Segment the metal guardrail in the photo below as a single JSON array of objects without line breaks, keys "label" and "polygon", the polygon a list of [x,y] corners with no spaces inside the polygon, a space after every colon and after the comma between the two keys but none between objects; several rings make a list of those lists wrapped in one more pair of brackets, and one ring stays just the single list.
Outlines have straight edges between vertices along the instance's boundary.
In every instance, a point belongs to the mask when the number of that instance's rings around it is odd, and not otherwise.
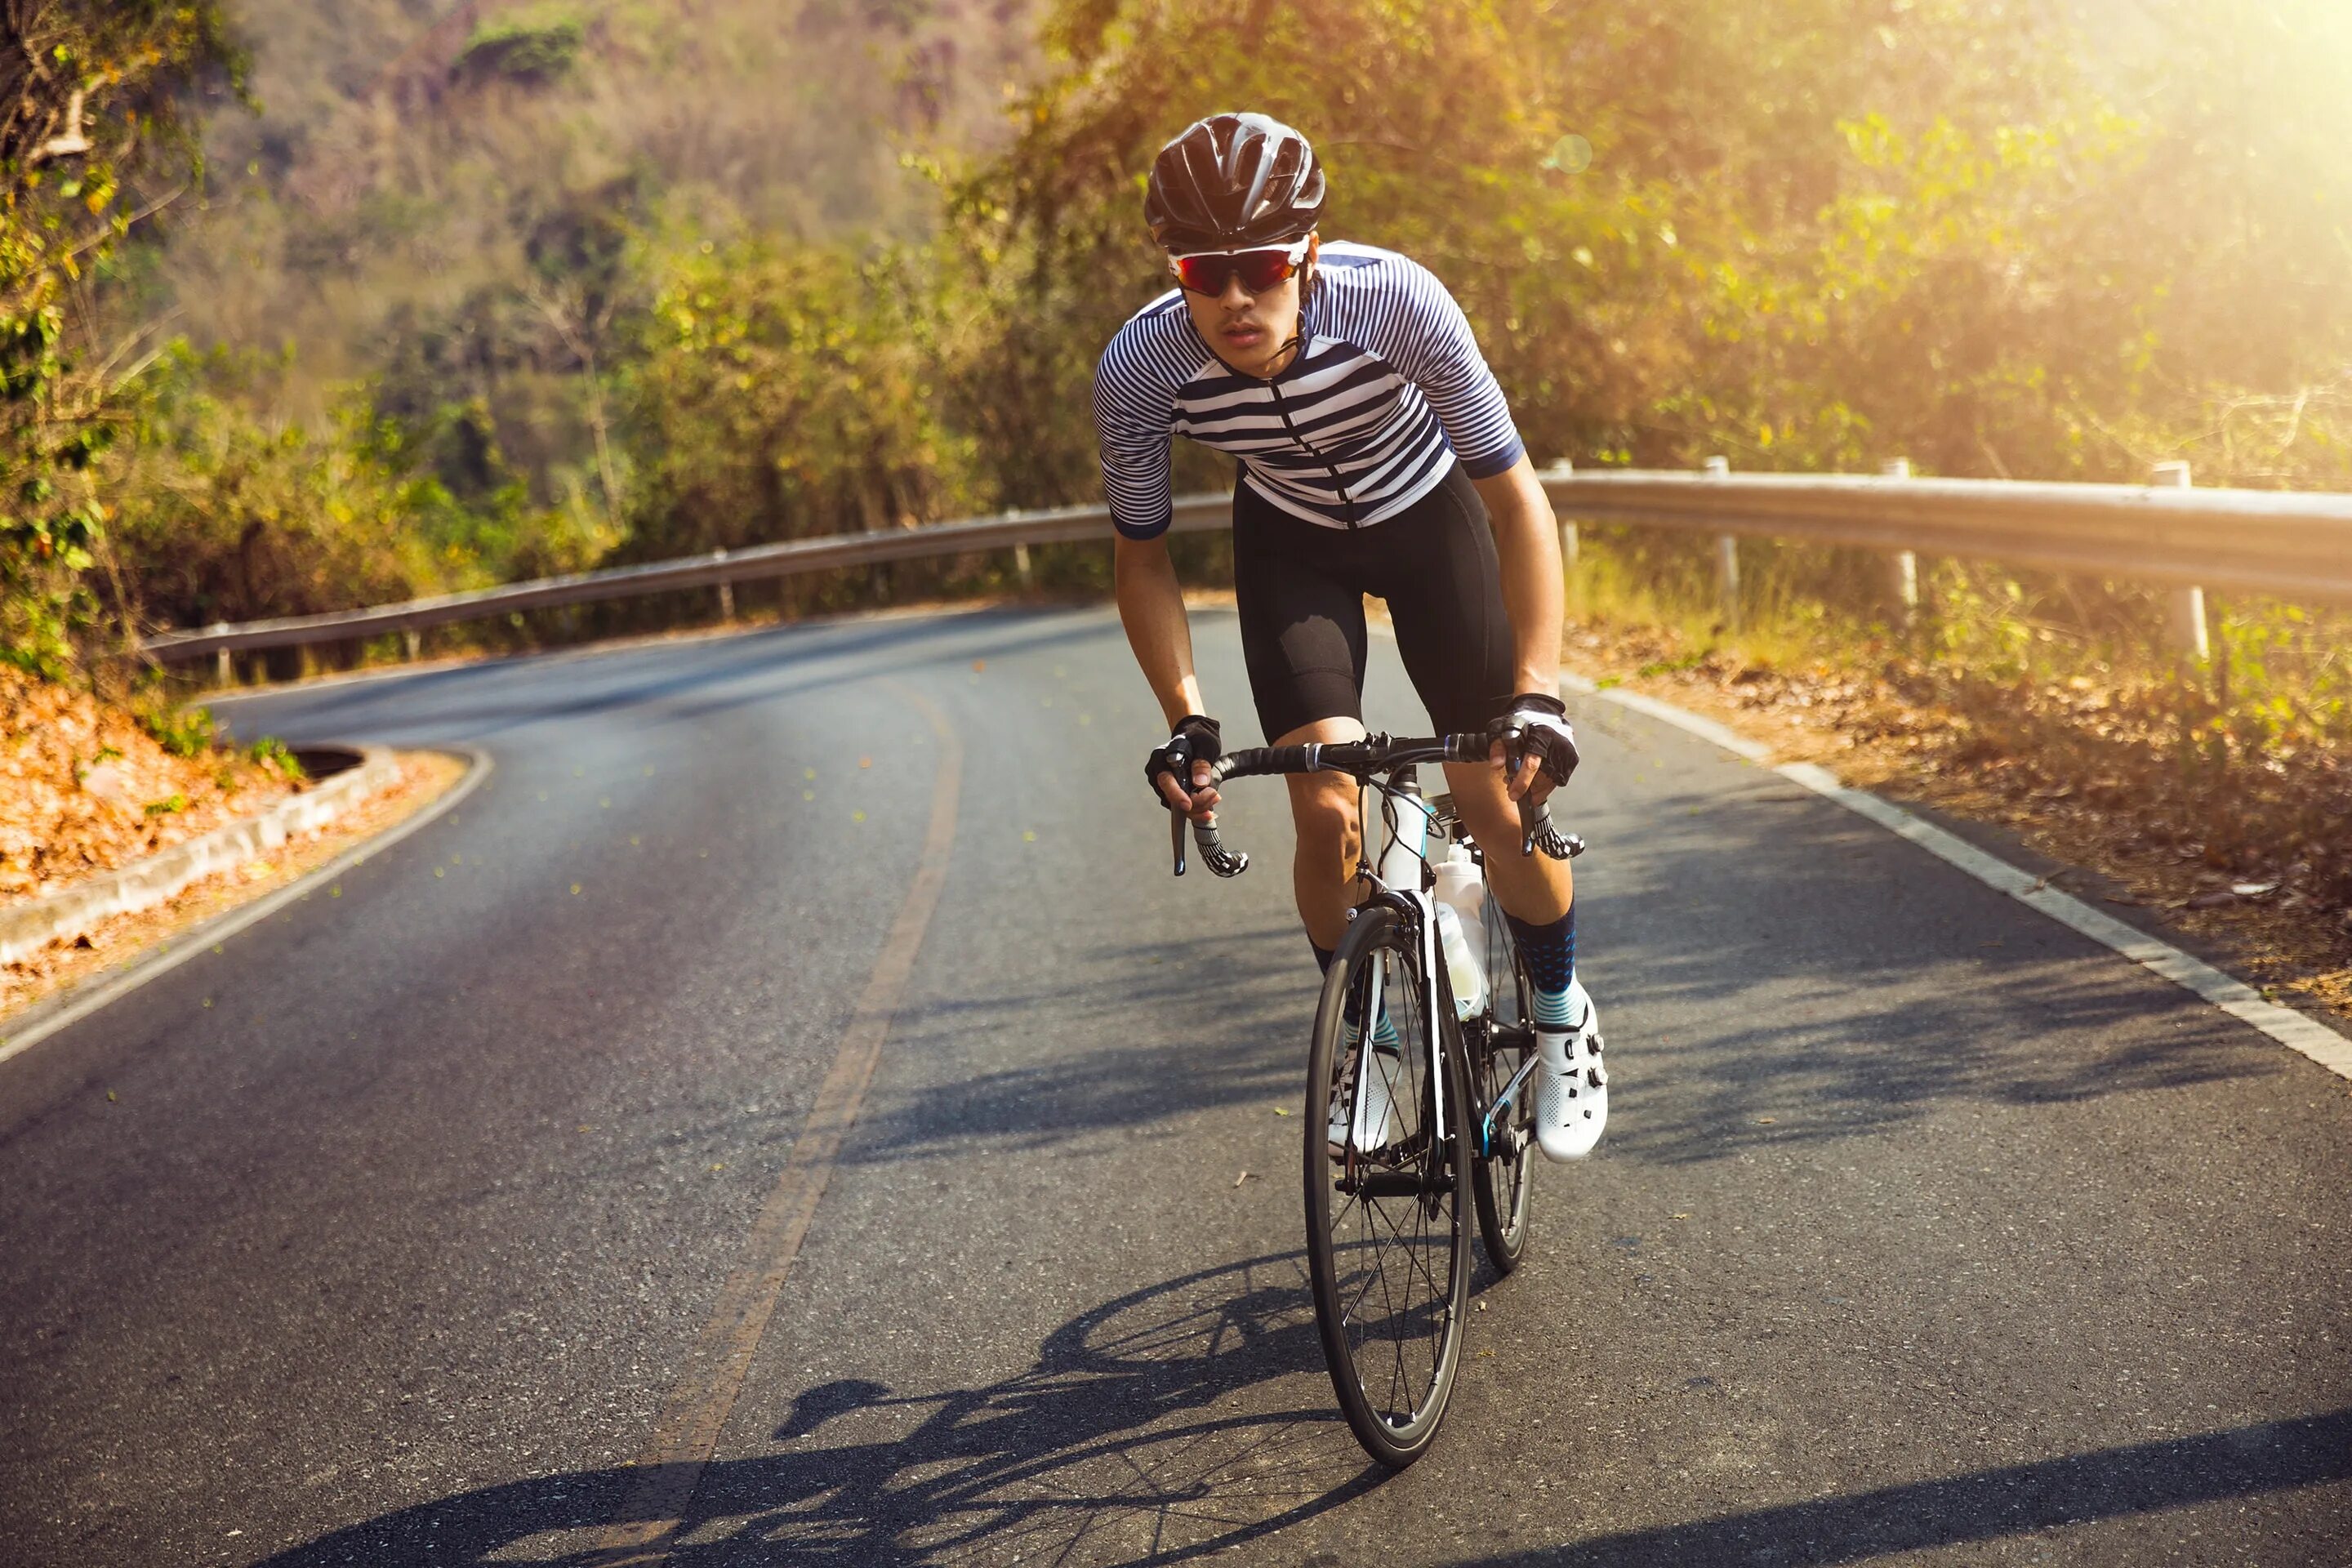
[{"label": "metal guardrail", "polygon": [[[2189,489],[2179,483],[2142,487],[1832,475],[1731,474],[1717,466],[1706,472],[1549,469],[1539,476],[1563,521],[1606,521],[1695,530],[1723,537],[1724,572],[1736,584],[1737,558],[1729,536],[1745,535],[1990,560],[2134,580],[2252,590],[2300,601],[2352,604],[2352,495]],[[1110,537],[1106,509],[1076,506],[887,531],[831,536],[569,575],[362,609],[165,633],[144,639],[143,651],[164,663],[224,653],[352,640],[538,609],[912,559],[980,552]],[[1176,502],[1174,529],[1197,532],[1228,525],[1229,497],[1203,494]]]},{"label": "metal guardrail", "polygon": [[2087,573],[2110,578],[2253,590],[2294,599],[2352,602],[2352,495],[2133,486],[1817,475],[1591,471],[1546,483],[1560,515],[1971,558]]}]

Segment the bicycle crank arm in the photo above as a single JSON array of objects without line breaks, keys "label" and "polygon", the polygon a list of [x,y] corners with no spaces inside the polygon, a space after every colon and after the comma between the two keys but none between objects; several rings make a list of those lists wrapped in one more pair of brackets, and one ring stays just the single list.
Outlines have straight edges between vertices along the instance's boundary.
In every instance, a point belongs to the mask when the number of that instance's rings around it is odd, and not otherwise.
[{"label": "bicycle crank arm", "polygon": [[1482,1157],[1491,1154],[1496,1120],[1512,1107],[1518,1093],[1541,1059],[1536,1051],[1530,1050],[1508,1083],[1482,1120],[1480,1129],[1480,1150]]}]

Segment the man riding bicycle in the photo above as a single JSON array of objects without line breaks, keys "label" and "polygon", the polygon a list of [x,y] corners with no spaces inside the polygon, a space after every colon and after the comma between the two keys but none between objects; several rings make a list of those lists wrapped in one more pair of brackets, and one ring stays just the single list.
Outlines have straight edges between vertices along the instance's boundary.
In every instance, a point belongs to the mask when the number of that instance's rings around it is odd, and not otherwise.
[{"label": "man riding bicycle", "polygon": [[[1554,516],[1463,311],[1434,276],[1400,254],[1318,237],[1326,177],[1305,137],[1266,116],[1224,113],[1194,123],[1160,152],[1150,175],[1144,216],[1179,285],[1125,322],[1098,362],[1093,395],[1106,490],[1117,531],[1116,595],[1128,638],[1172,731],[1149,756],[1145,773],[1165,805],[1203,821],[1218,803],[1207,775],[1223,745],[1194,669],[1187,615],[1164,539],[1171,516],[1171,442],[1179,434],[1238,458],[1233,523],[1237,606],[1253,699],[1269,744],[1359,741],[1368,645],[1363,596],[1385,600],[1408,673],[1440,733],[1485,732],[1494,740],[1488,764],[1444,764],[1457,812],[1487,855],[1488,874],[1529,973],[1540,1058],[1536,1111],[1538,1146],[1556,1161],[1590,1153],[1607,1120],[1606,1083],[1593,1005],[1575,974],[1573,885],[1568,861],[1499,851],[1520,841],[1517,801],[1539,801],[1573,772],[1578,753],[1557,689],[1562,575]],[[1328,967],[1363,890],[1354,878],[1363,828],[1353,783],[1328,773],[1290,775],[1297,905],[1319,963]]]}]

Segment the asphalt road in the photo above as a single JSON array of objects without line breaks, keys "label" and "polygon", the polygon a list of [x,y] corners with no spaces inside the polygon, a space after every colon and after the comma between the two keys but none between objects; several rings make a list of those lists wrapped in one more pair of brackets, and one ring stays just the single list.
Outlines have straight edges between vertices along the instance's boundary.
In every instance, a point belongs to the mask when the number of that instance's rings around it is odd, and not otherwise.
[{"label": "asphalt road", "polygon": [[[287,691],[227,705],[241,731],[482,747],[497,771],[461,807],[311,897],[0,1068],[0,1561],[37,1564],[620,1563],[666,1411],[707,1374],[714,1317],[773,1260],[773,1194],[838,1062],[919,873],[941,768],[961,757],[944,878],[862,1101],[746,1363],[707,1464],[665,1545],[678,1564],[1233,1562],[1287,1564],[2344,1563],[2352,1560],[2352,1100],[2341,1080],[1777,776],[1612,706],[1578,710],[1588,760],[1564,814],[1595,846],[1580,866],[1582,957],[1612,1040],[1614,1122],[1599,1158],[1540,1173],[1533,1261],[1480,1291],[1462,1385],[1438,1450],[1400,1478],[1369,1468],[1332,1409],[1303,1283],[1295,1114],[1314,972],[1289,915],[1280,788],[1235,786],[1227,837],[1261,862],[1238,882],[1173,879],[1137,769],[1157,720],[1108,614],[1084,610],[835,624]],[[1236,733],[1250,731],[1231,618],[1199,618],[1206,677]],[[1374,721],[1423,729],[1390,647],[1380,648]]]}]

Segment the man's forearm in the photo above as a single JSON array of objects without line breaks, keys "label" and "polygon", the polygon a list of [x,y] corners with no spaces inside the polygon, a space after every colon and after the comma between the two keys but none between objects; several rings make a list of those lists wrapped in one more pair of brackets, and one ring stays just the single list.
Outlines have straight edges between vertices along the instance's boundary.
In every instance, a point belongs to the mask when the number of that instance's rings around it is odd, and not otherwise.
[{"label": "man's forearm", "polygon": [[1178,580],[1163,540],[1136,541],[1121,538],[1115,544],[1115,592],[1120,617],[1131,649],[1171,727],[1186,715],[1207,712],[1194,668],[1188,621]]},{"label": "man's forearm", "polygon": [[1513,468],[1489,479],[1473,481],[1488,509],[1496,547],[1505,604],[1513,628],[1518,691],[1557,693],[1564,605],[1561,563],[1555,515],[1530,463],[1524,456]]}]

